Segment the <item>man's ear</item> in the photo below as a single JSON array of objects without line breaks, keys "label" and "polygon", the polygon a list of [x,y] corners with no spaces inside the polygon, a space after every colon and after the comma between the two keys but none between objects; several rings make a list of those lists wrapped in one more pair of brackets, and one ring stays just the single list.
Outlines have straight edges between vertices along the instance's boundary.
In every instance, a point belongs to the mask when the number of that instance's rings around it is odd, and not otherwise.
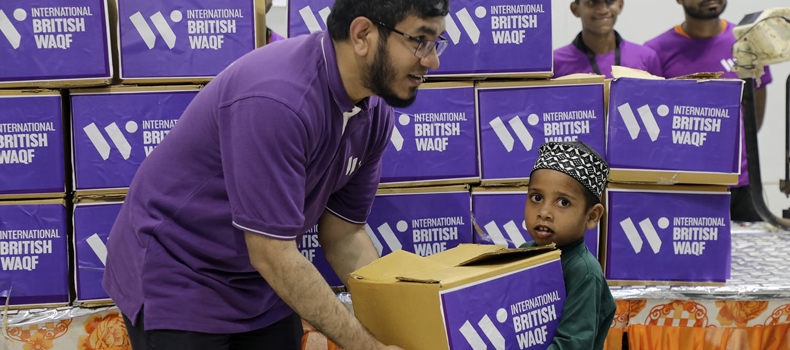
[{"label": "man's ear", "polygon": [[572,1],[570,4],[570,9],[573,15],[578,18],[580,15],[578,12],[578,7],[579,5],[577,1]]},{"label": "man's ear", "polygon": [[378,31],[376,27],[368,18],[362,17],[356,17],[351,23],[349,29],[349,40],[356,54],[360,56],[366,56],[376,47],[375,45],[378,39]]},{"label": "man's ear", "polygon": [[586,224],[587,229],[594,229],[599,223],[604,213],[604,207],[601,203],[597,203],[587,211]]}]

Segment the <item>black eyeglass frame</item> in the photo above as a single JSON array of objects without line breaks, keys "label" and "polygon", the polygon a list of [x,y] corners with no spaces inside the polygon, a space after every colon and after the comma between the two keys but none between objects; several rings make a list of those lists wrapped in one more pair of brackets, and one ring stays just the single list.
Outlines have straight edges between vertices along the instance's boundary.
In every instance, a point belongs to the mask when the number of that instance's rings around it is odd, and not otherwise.
[{"label": "black eyeglass frame", "polygon": [[[432,51],[436,50],[437,57],[441,55],[449,45],[447,39],[440,35],[436,40],[428,40],[405,33],[385,24],[380,21],[375,21],[375,24],[400,35],[407,39],[417,43],[418,45],[413,53],[415,57],[422,59],[428,56]],[[422,50],[423,54],[419,54]]]}]

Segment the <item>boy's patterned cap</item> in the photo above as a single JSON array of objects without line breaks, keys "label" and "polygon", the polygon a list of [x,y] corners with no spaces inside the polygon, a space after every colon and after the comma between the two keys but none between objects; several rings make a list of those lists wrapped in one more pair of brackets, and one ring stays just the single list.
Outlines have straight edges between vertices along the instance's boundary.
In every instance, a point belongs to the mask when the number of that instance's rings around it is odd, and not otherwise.
[{"label": "boy's patterned cap", "polygon": [[577,141],[573,142],[549,142],[540,146],[539,151],[539,156],[531,172],[540,169],[550,169],[562,172],[574,178],[595,195],[600,200],[607,181],[609,171],[609,167],[606,161],[594,150],[582,142]]}]

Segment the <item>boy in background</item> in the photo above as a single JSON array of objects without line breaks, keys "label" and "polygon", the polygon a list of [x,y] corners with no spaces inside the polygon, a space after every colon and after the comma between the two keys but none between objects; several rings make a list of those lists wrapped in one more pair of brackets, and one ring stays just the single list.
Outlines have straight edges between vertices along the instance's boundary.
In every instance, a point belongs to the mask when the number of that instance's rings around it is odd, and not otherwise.
[{"label": "boy in background", "polygon": [[576,73],[593,73],[612,78],[612,65],[618,65],[642,70],[658,76],[662,76],[661,64],[657,54],[653,49],[624,40],[614,28],[616,21],[624,6],[624,0],[575,0],[570,3],[570,11],[581,20],[582,29],[571,44],[556,49],[553,54],[554,68],[554,76],[558,77]]},{"label": "boy in background", "polygon": [[550,142],[539,147],[539,156],[531,172],[525,211],[525,224],[533,241],[525,243],[521,247],[547,245],[553,243],[561,250],[561,261],[566,292],[566,297],[557,331],[548,349],[602,349],[616,310],[616,306],[599,263],[588,250],[584,242],[585,231],[596,227],[604,212],[601,198],[607,179],[609,167],[599,154],[581,142]]}]

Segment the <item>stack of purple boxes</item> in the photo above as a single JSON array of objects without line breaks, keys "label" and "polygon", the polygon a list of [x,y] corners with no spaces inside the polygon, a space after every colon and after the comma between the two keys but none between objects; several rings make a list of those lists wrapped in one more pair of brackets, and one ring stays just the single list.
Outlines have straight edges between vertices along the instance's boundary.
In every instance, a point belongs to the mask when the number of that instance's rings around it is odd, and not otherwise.
[{"label": "stack of purple boxes", "polygon": [[605,253],[601,260],[610,284],[723,284],[730,275],[730,234],[729,193],[726,186],[737,184],[740,167],[740,102],[743,83],[739,80],[679,79],[663,80],[637,79],[624,77],[611,81],[608,111],[607,159],[611,165],[610,182],[606,194]]},{"label": "stack of purple boxes", "polygon": [[[88,0],[77,2],[64,0],[11,0],[0,3],[0,58],[0,112],[0,217],[0,254],[3,260],[0,275],[0,293],[14,307],[109,304],[110,300],[100,285],[106,256],[105,242],[130,182],[140,163],[160,143],[200,88],[235,59],[263,44],[265,25],[262,11],[254,0],[168,0],[164,1]],[[74,264],[74,275],[69,274],[69,260]]]}]

